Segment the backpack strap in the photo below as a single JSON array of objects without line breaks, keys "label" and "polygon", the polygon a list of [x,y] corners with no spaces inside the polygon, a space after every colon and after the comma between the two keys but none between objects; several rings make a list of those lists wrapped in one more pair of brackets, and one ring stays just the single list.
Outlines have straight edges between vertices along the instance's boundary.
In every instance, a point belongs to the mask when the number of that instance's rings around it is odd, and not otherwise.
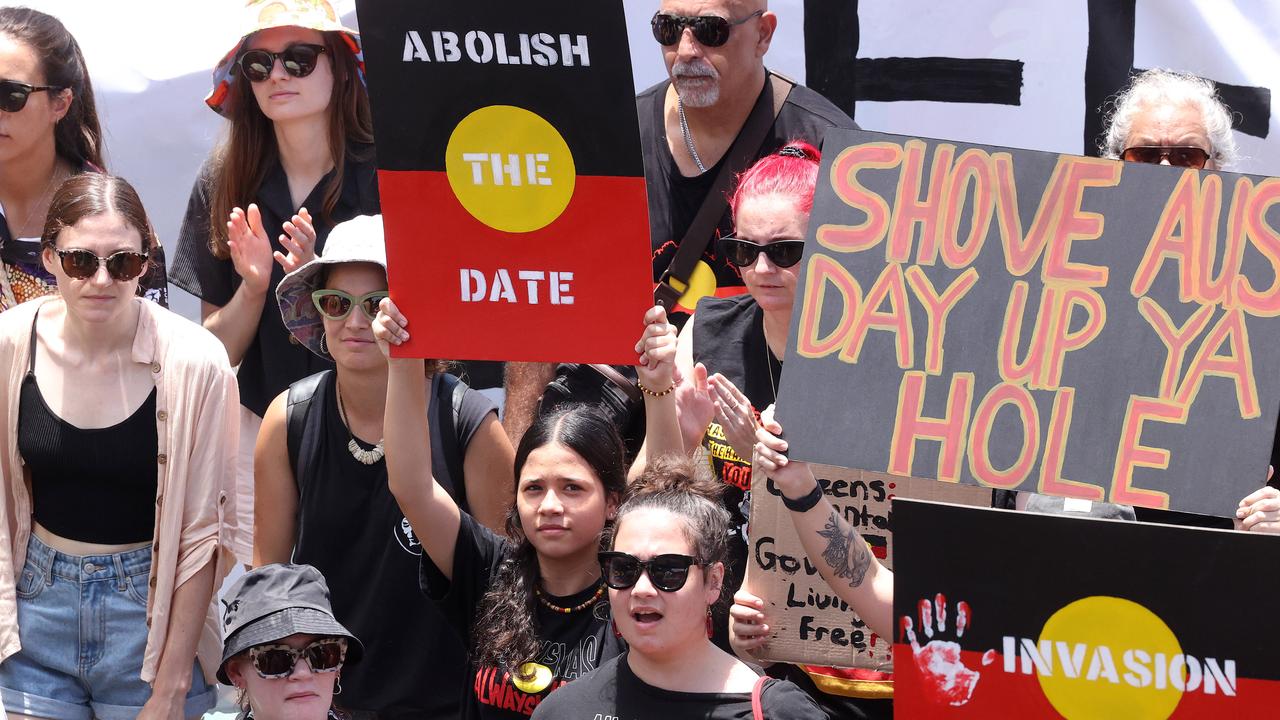
[{"label": "backpack strap", "polygon": [[463,448],[463,439],[460,435],[460,418],[462,405],[468,386],[456,377],[448,373],[438,372],[433,379],[437,411],[435,420],[439,425],[439,435],[442,441],[441,452],[447,469],[454,484],[454,496],[461,509],[469,510],[466,495]]},{"label": "backpack strap", "polygon": [[327,377],[334,370],[325,370],[297,381],[289,386],[287,397],[286,416],[286,437],[290,464],[296,483],[300,475],[299,466],[307,428],[307,418],[314,398]]},{"label": "backpack strap", "polygon": [[752,706],[753,720],[765,720],[762,707],[762,698],[763,690],[767,681],[771,678],[767,675],[761,675],[754,684],[751,695],[751,702]]}]

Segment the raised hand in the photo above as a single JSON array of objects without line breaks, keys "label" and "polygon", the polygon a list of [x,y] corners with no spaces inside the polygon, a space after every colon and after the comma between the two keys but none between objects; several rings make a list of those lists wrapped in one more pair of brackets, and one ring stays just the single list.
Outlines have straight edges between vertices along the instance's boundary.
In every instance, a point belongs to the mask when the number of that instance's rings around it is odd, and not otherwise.
[{"label": "raised hand", "polygon": [[727,440],[739,457],[750,461],[753,446],[756,440],[755,434],[757,422],[755,412],[746,396],[726,377],[718,373],[709,377],[708,384],[715,409],[715,417],[721,425]]},{"label": "raised hand", "polygon": [[270,288],[273,257],[269,240],[262,222],[261,212],[256,204],[250,204],[247,211],[237,207],[230,212],[227,226],[229,251],[233,266],[247,288],[254,293],[260,295],[265,294]]},{"label": "raised hand", "polygon": [[373,331],[375,339],[384,355],[390,359],[390,349],[392,345],[398,346],[409,340],[409,334],[406,329],[408,321],[388,296],[380,301],[378,313],[373,322]]},{"label": "raised hand", "polygon": [[668,323],[666,312],[661,306],[654,306],[647,311],[644,317],[645,328],[634,349],[639,354],[637,371],[640,383],[652,392],[660,393],[673,387],[675,374],[675,361],[678,337],[675,326]]},{"label": "raised hand", "polygon": [[800,461],[793,461],[786,455],[789,445],[781,436],[783,431],[782,427],[774,418],[775,406],[771,404],[762,412],[759,424],[755,431],[754,463],[767,477],[771,478],[785,496],[795,498],[801,497],[810,492],[816,482],[815,478],[808,464]]},{"label": "raised hand", "polygon": [[311,215],[304,206],[290,220],[283,223],[284,232],[278,238],[280,245],[287,250],[287,254],[277,251],[273,253],[274,260],[283,267],[286,273],[293,271],[315,258],[316,233]]},{"label": "raised hand", "polygon": [[684,376],[677,372],[675,377],[677,412],[682,437],[686,448],[699,446],[707,427],[715,416],[715,406],[710,394],[706,367],[701,363],[696,363],[690,376]]}]

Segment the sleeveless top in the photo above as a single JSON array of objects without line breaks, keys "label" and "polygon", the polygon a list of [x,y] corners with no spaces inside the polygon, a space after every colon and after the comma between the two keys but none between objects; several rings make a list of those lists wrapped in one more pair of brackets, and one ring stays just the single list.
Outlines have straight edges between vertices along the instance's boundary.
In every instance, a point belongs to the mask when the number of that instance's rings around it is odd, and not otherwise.
[{"label": "sleeveless top", "polygon": [[155,417],[157,392],[154,387],[142,405],[121,422],[105,428],[79,428],[57,416],[46,403],[40,391],[34,371],[36,351],[36,321],[32,321],[30,363],[19,392],[18,449],[31,474],[32,516],[37,523],[59,536],[82,542],[117,545],[147,542],[154,537],[158,476],[157,461],[158,441]]}]

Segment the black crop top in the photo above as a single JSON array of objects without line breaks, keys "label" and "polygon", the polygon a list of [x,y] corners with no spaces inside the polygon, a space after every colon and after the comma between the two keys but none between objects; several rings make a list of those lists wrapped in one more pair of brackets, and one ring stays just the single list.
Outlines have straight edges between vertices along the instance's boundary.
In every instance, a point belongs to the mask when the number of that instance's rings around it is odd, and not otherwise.
[{"label": "black crop top", "polygon": [[29,369],[21,385],[18,428],[18,447],[26,466],[30,469],[34,521],[63,538],[84,542],[116,545],[146,542],[154,537],[158,441],[155,417],[157,393],[154,388],[142,405],[125,420],[107,428],[80,429],[63,420],[49,408],[39,390],[34,372],[36,347],[35,324],[33,320]]}]

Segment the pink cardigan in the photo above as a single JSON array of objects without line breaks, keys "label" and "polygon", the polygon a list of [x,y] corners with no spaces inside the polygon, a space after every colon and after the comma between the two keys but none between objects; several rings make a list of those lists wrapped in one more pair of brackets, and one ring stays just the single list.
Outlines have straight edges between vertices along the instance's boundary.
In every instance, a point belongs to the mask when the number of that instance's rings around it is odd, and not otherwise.
[{"label": "pink cardigan", "polygon": [[[215,591],[234,562],[232,547],[241,540],[236,511],[237,495],[235,465],[238,437],[238,390],[224,347],[210,332],[150,301],[138,300],[141,310],[131,360],[151,367],[157,389],[158,486],[148,609],[148,632],[141,679],[153,682],[167,634],[169,613],[176,588],[211,562],[216,562]],[[0,368],[7,368],[6,394],[0,400],[0,427],[4,427],[6,448],[0,466],[3,488],[0,503],[0,661],[20,650],[16,608],[15,578],[24,564],[31,527],[31,498],[17,444],[19,388],[28,366],[30,330],[36,309],[55,297],[42,297],[0,313]],[[208,610],[198,645],[198,657],[207,680],[212,683],[221,657],[220,624],[214,601]]]}]

